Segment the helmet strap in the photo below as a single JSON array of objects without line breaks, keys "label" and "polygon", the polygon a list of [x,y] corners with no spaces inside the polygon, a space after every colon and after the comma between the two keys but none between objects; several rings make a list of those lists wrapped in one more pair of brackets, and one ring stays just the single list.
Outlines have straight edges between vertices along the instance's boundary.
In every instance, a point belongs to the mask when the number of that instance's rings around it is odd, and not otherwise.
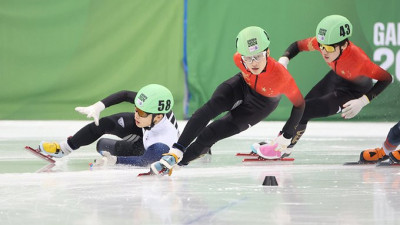
[{"label": "helmet strap", "polygon": [[144,129],[148,130],[152,130],[150,129],[153,128],[155,124],[154,121],[154,114],[151,114],[151,124],[149,126],[145,127],[144,128]]},{"label": "helmet strap", "polygon": [[332,61],[334,62],[338,60],[342,54],[343,52],[342,46],[344,46],[346,43],[349,44],[348,40],[346,40],[343,45],[341,45],[339,47],[340,53],[336,59]]},{"label": "helmet strap", "polygon": [[154,114],[151,114],[152,119],[151,117],[151,123],[150,128],[154,127],[155,123],[154,122],[154,118],[155,118]]},{"label": "helmet strap", "polygon": [[162,114],[151,114],[151,122],[150,126],[146,127],[145,129],[149,130],[155,126],[155,120],[154,122],[155,116],[160,115],[164,115]]},{"label": "helmet strap", "polygon": [[[266,64],[262,72],[266,72],[268,64],[269,50],[268,46],[264,51],[266,51],[265,60],[266,58]],[[267,36],[268,38],[268,35]]]},{"label": "helmet strap", "polygon": [[340,49],[340,52],[336,59],[331,62],[333,62],[337,61],[340,57],[341,56],[343,51],[341,47]]}]

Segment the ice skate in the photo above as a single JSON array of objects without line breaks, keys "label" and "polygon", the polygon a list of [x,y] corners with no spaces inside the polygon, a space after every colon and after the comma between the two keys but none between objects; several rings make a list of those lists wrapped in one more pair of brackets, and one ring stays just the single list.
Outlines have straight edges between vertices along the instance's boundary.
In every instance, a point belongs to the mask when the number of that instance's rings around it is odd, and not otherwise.
[{"label": "ice skate", "polygon": [[39,144],[39,148],[41,152],[41,153],[52,156],[56,158],[61,158],[71,153],[72,149],[70,148],[66,142],[59,143],[55,142],[47,142],[43,141]]},{"label": "ice skate", "polygon": [[291,153],[292,148],[285,148],[277,151],[278,143],[276,143],[272,145],[270,144],[261,145],[260,147],[255,150],[257,150],[257,154],[262,158],[267,159],[279,159],[283,158],[288,157]]},{"label": "ice skate", "polygon": [[[365,150],[360,153],[360,163],[376,163],[382,161],[383,161],[389,158],[390,157],[386,155],[385,152],[381,146],[380,148],[370,149]],[[400,157],[399,158],[400,160]]]},{"label": "ice skate", "polygon": [[400,164],[400,150],[397,150],[393,151],[389,153],[389,157],[392,162],[396,164]]}]

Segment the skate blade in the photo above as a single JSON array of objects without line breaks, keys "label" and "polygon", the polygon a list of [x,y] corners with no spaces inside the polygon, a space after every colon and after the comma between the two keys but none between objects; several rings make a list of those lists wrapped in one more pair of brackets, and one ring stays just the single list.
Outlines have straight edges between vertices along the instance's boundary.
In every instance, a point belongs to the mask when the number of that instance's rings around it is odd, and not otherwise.
[{"label": "skate blade", "polygon": [[242,160],[242,162],[259,162],[263,161],[261,162],[268,161],[294,161],[294,158],[286,158],[270,159],[265,159],[261,157],[257,157],[259,158],[247,158]]},{"label": "skate blade", "polygon": [[26,145],[24,149],[31,153],[39,158],[40,158],[50,163],[54,164],[56,162],[51,156],[42,154],[39,149],[34,149],[31,147],[27,146]]},{"label": "skate blade", "polygon": [[367,163],[358,161],[356,162],[346,162],[343,164],[344,166],[351,165],[376,165],[376,163]]},{"label": "skate blade", "polygon": [[[157,174],[153,173],[150,169],[150,171],[145,173],[140,173],[137,175],[138,177],[143,176],[152,176]],[[164,172],[168,169],[164,168],[159,172],[158,176],[159,175],[165,175]],[[168,174],[168,176],[171,176],[172,172],[172,170],[171,168]]]},{"label": "skate blade", "polygon": [[258,157],[258,154],[254,153],[236,153],[236,156],[243,156],[247,157],[254,156]]},{"label": "skate blade", "polygon": [[390,166],[397,167],[395,166],[400,166],[400,164],[398,163],[394,163],[391,161],[384,161],[386,162],[381,162],[377,163],[377,166],[384,166],[382,167],[386,166],[386,167]]},{"label": "skate blade", "polygon": [[150,171],[148,172],[144,173],[140,173],[136,176],[139,177],[143,176],[147,176],[156,175],[154,174]]}]

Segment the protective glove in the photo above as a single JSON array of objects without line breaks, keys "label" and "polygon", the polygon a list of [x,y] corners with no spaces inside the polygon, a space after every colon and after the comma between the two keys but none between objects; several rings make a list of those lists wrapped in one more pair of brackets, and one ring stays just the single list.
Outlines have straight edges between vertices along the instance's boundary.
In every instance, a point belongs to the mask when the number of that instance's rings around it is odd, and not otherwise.
[{"label": "protective glove", "polygon": [[288,139],[283,136],[284,135],[280,135],[271,142],[267,144],[263,145],[261,145],[257,151],[257,154],[262,157],[268,159],[276,159],[280,158],[285,154],[290,154],[290,152],[286,152],[287,148],[290,144],[292,139]]},{"label": "protective glove", "polygon": [[104,110],[105,109],[105,105],[100,101],[98,101],[98,102],[90,106],[86,107],[76,107],[75,110],[80,113],[83,114],[87,115],[87,118],[93,118],[96,125],[97,127],[99,124],[99,120],[100,112]]},{"label": "protective glove", "polygon": [[158,175],[166,175],[166,174],[170,175],[172,174],[172,170],[175,165],[180,162],[183,156],[183,151],[180,150],[176,148],[172,147],[169,151],[168,153],[164,154],[160,161],[151,164],[150,168],[152,173]]},{"label": "protective glove", "polygon": [[280,57],[278,61],[281,65],[282,65],[287,69],[288,64],[289,62],[289,58],[285,56],[281,57]]},{"label": "protective glove", "polygon": [[283,136],[284,135],[279,135],[273,142],[273,144],[277,144],[277,148],[276,146],[275,151],[279,151],[281,152],[287,149],[287,148],[290,144],[291,142],[291,138],[288,139]]},{"label": "protective glove", "polygon": [[365,95],[363,95],[363,96],[357,99],[351,100],[344,104],[343,106],[344,108],[341,115],[344,119],[348,119],[352,118],[358,114],[364,106],[365,106],[370,102],[367,96]]},{"label": "protective glove", "polygon": [[110,166],[115,165],[117,161],[117,157],[110,154],[111,153],[107,151],[103,151],[100,153],[104,156],[102,158],[98,159],[96,159],[94,165],[95,167]]}]

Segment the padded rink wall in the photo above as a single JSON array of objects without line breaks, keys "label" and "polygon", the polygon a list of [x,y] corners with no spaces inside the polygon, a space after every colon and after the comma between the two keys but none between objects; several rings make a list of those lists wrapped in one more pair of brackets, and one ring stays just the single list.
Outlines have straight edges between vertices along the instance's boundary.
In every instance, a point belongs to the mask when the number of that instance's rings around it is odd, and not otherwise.
[{"label": "padded rink wall", "polygon": [[[400,97],[400,17],[398,11],[400,4],[397,0],[374,1],[350,0],[327,1],[311,0],[299,1],[243,0],[158,0],[154,1],[128,0],[109,1],[105,0],[77,0],[65,1],[43,0],[2,0],[0,4],[0,120],[39,119],[75,120],[86,118],[73,110],[77,106],[87,106],[119,90],[137,90],[148,83],[158,83],[166,86],[173,92],[176,102],[174,111],[179,119],[187,118],[210,97],[216,86],[238,72],[232,60],[235,49],[235,39],[238,32],[246,26],[257,25],[267,29],[271,38],[271,56],[278,59],[288,45],[294,41],[314,35],[316,26],[323,17],[330,14],[342,14],[350,19],[354,27],[354,34],[351,40],[361,47],[378,64],[395,76],[395,82],[362,111],[353,121],[399,121]],[[289,65],[289,69],[304,94],[327,73],[328,67],[317,52],[299,54]],[[283,96],[280,106],[267,120],[287,120],[291,109],[289,101]],[[132,105],[126,103],[107,109],[102,115],[132,110]]]},{"label": "padded rink wall", "polygon": [[[182,40],[183,2],[179,0],[161,0],[153,1],[131,0],[67,0],[1,0],[0,5],[0,119],[87,119],[73,110],[77,106],[86,106],[92,104],[113,93],[122,90],[131,90],[138,91],[141,87],[150,83],[159,83],[169,88],[175,97],[175,110],[179,117],[183,116],[184,76],[182,65]],[[124,111],[133,111],[133,105],[125,103],[105,109],[103,115]]]},{"label": "padded rink wall", "polygon": [[[187,111],[189,115],[207,100],[218,85],[235,74],[239,71],[232,59],[235,52],[235,40],[239,31],[247,26],[256,25],[266,29],[271,39],[270,49],[272,57],[277,60],[291,43],[298,40],[314,36],[316,27],[320,20],[330,14],[340,14],[345,16],[353,23],[353,35],[350,40],[362,48],[372,60],[395,76],[395,82],[389,86],[386,90],[369,104],[353,121],[398,121],[400,117],[400,53],[399,49],[400,43],[400,2],[395,0],[374,1],[370,0],[346,0],[330,1],[308,0],[301,1],[293,0],[275,1],[259,0],[247,1],[237,0],[199,1],[188,0],[187,50],[188,72],[188,81],[190,93],[190,103]],[[304,95],[330,70],[318,52],[302,52],[290,62],[288,68]],[[289,116],[292,107],[287,97],[282,97],[282,101],[276,110],[269,116],[268,120],[286,120]],[[336,115],[323,120],[336,120],[340,116]]]}]

